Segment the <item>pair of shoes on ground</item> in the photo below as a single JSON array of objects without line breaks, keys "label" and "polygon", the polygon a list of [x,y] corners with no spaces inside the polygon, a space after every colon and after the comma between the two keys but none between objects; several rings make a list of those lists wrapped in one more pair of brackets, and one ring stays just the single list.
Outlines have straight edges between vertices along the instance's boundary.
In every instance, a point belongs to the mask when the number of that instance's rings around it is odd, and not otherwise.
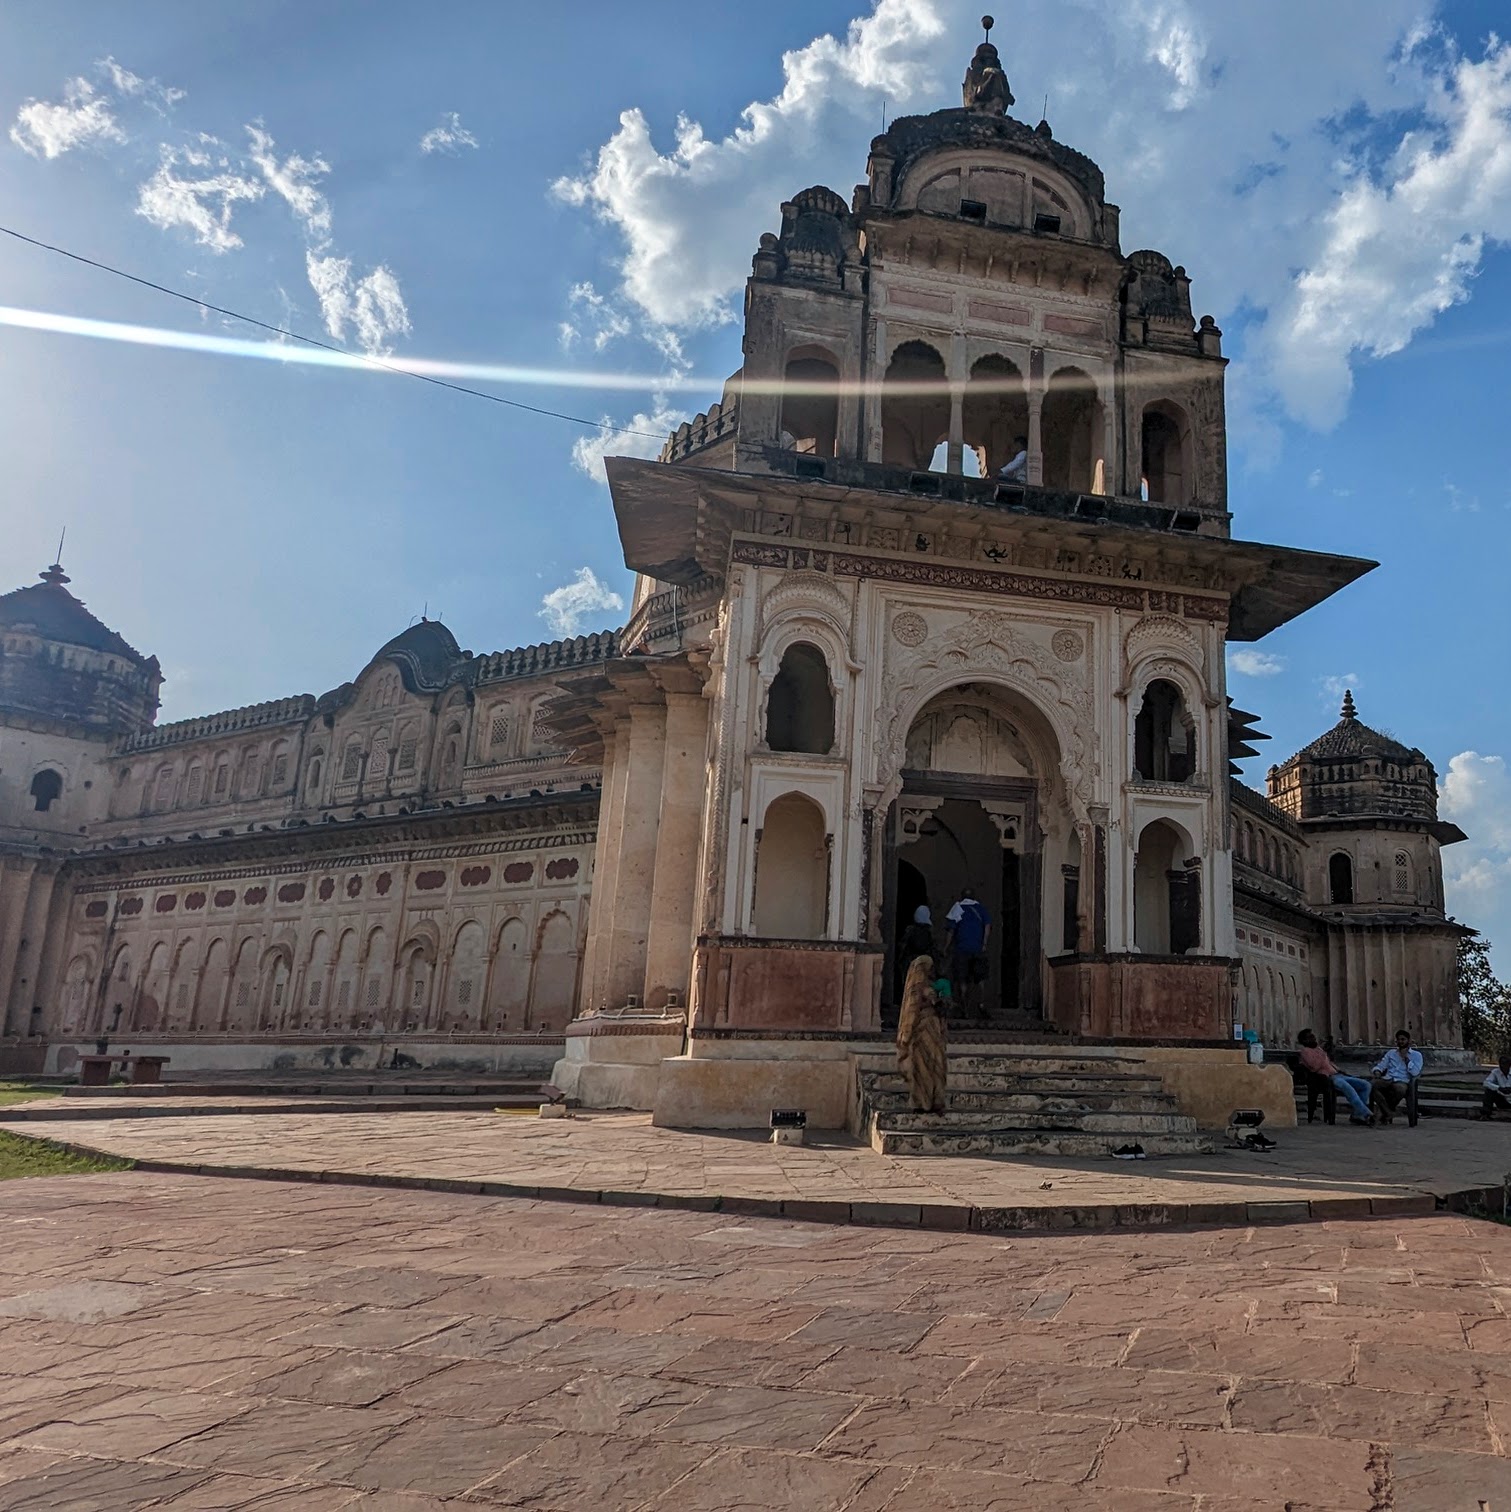
[{"label": "pair of shoes on ground", "polygon": [[1125,1145],[1111,1152],[1113,1158],[1127,1160],[1141,1160],[1147,1158],[1143,1148],[1140,1144],[1135,1143]]},{"label": "pair of shoes on ground", "polygon": [[1277,1142],[1272,1140],[1261,1131],[1256,1131],[1247,1143],[1250,1149],[1265,1151],[1277,1148]]},{"label": "pair of shoes on ground", "polygon": [[1353,1115],[1350,1118],[1350,1124],[1358,1126],[1374,1127],[1376,1123],[1376,1117],[1372,1114],[1363,1118]]}]

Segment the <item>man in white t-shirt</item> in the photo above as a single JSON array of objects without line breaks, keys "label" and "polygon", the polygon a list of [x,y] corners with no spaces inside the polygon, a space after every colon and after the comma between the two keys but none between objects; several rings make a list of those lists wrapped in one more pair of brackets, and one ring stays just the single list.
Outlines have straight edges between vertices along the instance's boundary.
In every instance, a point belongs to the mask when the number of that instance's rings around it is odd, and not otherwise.
[{"label": "man in white t-shirt", "polygon": [[1511,1051],[1503,1050],[1499,1057],[1498,1066],[1490,1071],[1483,1083],[1481,1119],[1492,1119],[1497,1109],[1511,1112]]},{"label": "man in white t-shirt", "polygon": [[1001,481],[1021,484],[1026,482],[1028,465],[1028,437],[1020,436],[1014,440],[1014,456],[999,470],[998,477]]}]

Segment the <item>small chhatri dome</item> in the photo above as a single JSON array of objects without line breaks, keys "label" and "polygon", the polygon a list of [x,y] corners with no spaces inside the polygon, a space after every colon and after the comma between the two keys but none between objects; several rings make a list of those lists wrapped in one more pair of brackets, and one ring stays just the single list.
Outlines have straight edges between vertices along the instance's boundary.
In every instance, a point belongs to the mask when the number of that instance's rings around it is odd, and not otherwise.
[{"label": "small chhatri dome", "polygon": [[423,617],[386,643],[374,656],[374,662],[385,657],[398,665],[405,685],[410,692],[435,692],[447,684],[454,668],[464,655],[456,639],[443,622]]}]

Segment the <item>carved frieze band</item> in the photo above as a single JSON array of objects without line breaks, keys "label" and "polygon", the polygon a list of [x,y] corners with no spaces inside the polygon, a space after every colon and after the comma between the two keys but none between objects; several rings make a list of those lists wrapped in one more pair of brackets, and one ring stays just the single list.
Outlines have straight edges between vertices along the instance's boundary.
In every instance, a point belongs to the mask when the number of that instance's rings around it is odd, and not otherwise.
[{"label": "carved frieze band", "polygon": [[832,571],[835,575],[865,578],[928,587],[943,587],[998,595],[1092,604],[1144,613],[1171,614],[1218,623],[1228,618],[1226,601],[1209,596],[1136,586],[1132,583],[1072,581],[1020,572],[1010,572],[925,560],[915,561],[736,539],[731,549],[734,562],[793,570]]}]

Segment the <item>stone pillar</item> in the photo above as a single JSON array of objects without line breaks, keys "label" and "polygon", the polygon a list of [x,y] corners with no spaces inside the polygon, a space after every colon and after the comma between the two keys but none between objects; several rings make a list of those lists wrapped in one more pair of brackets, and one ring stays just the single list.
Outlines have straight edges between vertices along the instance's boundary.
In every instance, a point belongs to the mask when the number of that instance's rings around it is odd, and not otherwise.
[{"label": "stone pillar", "polygon": [[1033,486],[1043,486],[1043,462],[1042,411],[1044,395],[1044,351],[1035,347],[1030,354],[1028,391],[1027,395],[1028,415],[1028,445],[1027,482]]},{"label": "stone pillar", "polygon": [[619,785],[623,775],[620,735],[617,731],[605,736],[591,897],[589,901],[589,920],[580,980],[577,1014],[581,1016],[599,1007],[599,963],[606,958],[604,943],[612,913],[614,864],[617,858],[617,796],[623,796]]},{"label": "stone pillar", "polygon": [[887,354],[887,326],[884,319],[875,322],[871,345],[871,370],[874,381],[865,387],[863,402],[863,461],[879,463],[883,456],[883,386],[880,380],[885,371]]},{"label": "stone pillar", "polygon": [[1115,397],[1103,404],[1103,494],[1109,496],[1119,494],[1119,461],[1117,447],[1117,413]]},{"label": "stone pillar", "polygon": [[27,902],[23,917],[15,965],[12,974],[12,995],[15,1005],[14,1031],[24,1036],[41,1029],[41,1018],[33,1015],[33,1009],[43,1005],[39,992],[55,872],[52,866],[39,862],[34,868]]},{"label": "stone pillar", "polygon": [[952,475],[961,475],[963,470],[963,392],[959,386],[952,386],[950,394],[950,407],[947,449],[947,472]]},{"label": "stone pillar", "polygon": [[708,707],[700,693],[667,693],[666,699],[665,748],[647,943],[643,1003],[654,1012],[665,1008],[669,991],[677,991],[686,1007],[690,982],[696,896],[700,879],[699,860],[703,792],[706,784]]},{"label": "stone pillar", "polygon": [[29,1018],[29,1004],[20,1001],[16,977],[17,960],[37,864],[34,858],[17,856],[0,862],[0,1035],[23,1035]]},{"label": "stone pillar", "polygon": [[613,911],[606,942],[608,958],[599,968],[610,1007],[623,1006],[628,996],[644,991],[647,940],[650,923],[666,736],[666,706],[658,702],[631,706],[623,786],[623,808],[614,886]]}]

